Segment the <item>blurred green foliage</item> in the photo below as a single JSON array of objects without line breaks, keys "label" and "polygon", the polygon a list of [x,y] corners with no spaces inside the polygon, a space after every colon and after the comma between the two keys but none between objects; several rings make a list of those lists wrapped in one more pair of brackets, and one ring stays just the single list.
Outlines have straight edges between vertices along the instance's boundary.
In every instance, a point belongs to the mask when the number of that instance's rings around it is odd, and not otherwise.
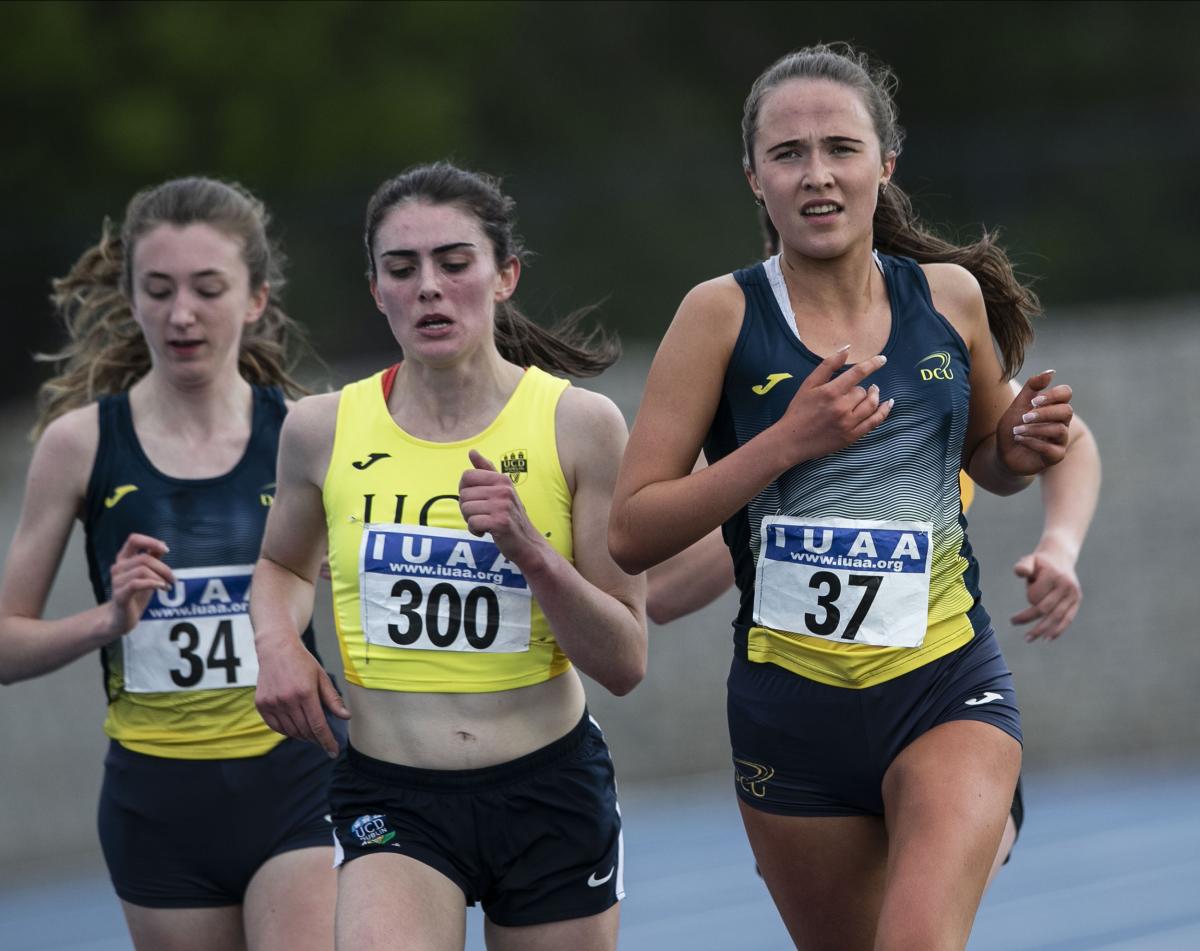
[{"label": "blurred green foliage", "polygon": [[627,337],[658,338],[688,286],[754,259],[759,243],[754,209],[740,169],[740,104],[756,74],[787,50],[816,41],[851,40],[892,65],[901,78],[900,117],[910,133],[897,175],[929,219],[962,236],[1002,224],[1008,245],[1050,304],[1183,294],[1198,290],[1200,91],[1193,50],[1200,33],[1200,5],[1165,3],[765,3],[11,2],[0,5],[0,94],[6,129],[0,172],[4,211],[4,292],[11,345],[0,358],[0,377],[9,394],[28,390],[36,374],[28,353],[53,347],[60,337],[45,301],[49,278],[64,272],[137,188],[180,174],[201,173],[242,181],[268,202],[292,262],[287,301],[332,361],[389,344],[362,282],[361,222],[366,200],[379,182],[414,162],[447,157],[503,176],[521,211],[523,233],[538,254],[518,294],[532,314],[549,316],[604,299],[603,320]]}]

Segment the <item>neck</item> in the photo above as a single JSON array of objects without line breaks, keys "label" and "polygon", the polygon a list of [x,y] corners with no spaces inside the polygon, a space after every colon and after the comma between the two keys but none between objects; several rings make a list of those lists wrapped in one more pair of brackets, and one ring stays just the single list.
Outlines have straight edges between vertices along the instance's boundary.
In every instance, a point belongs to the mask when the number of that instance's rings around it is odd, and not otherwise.
[{"label": "neck", "polygon": [[249,422],[252,397],[251,385],[241,377],[234,365],[233,370],[205,380],[187,380],[171,379],[153,368],[130,389],[130,399],[138,419],[179,436],[190,437],[204,437],[229,430],[231,420],[245,419]]},{"label": "neck", "polygon": [[399,425],[413,435],[433,441],[453,441],[476,435],[495,418],[508,400],[524,373],[523,369],[503,359],[493,347],[485,347],[473,356],[450,365],[434,367],[407,358],[400,366],[388,403],[391,414]]},{"label": "neck", "polygon": [[870,238],[836,258],[822,259],[807,257],[784,245],[781,260],[781,268],[795,314],[811,313],[851,323],[857,322],[868,312],[884,288],[881,275],[871,253]]}]

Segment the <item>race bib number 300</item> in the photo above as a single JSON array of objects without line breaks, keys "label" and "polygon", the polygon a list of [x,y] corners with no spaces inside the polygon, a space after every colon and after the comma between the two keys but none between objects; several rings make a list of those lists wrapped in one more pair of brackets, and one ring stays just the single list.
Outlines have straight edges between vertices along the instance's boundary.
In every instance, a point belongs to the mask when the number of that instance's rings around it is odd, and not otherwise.
[{"label": "race bib number 300", "polygon": [[490,536],[477,537],[466,531],[396,524],[370,524],[364,527],[360,559],[362,622],[365,638],[370,644],[411,649],[503,653],[528,651],[530,642],[532,597],[527,583],[519,568],[502,555]]},{"label": "race bib number 300", "polygon": [[122,641],[124,689],[130,692],[171,692],[255,686],[258,666],[248,608],[249,589],[253,565],[175,569],[176,584],[171,591],[155,591],[137,625]]},{"label": "race bib number 300", "polygon": [[931,555],[931,527],[930,523],[847,519],[803,519],[778,516],[763,518],[760,551],[756,572],[755,623],[763,627],[837,641],[896,647],[918,647],[923,641],[927,626]]}]

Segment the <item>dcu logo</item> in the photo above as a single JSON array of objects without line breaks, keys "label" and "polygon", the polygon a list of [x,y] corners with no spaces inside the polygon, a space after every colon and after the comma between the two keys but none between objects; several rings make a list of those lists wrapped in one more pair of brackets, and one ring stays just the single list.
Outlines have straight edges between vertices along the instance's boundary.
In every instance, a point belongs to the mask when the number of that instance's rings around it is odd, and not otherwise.
[{"label": "dcu logo", "polygon": [[501,458],[501,472],[507,475],[514,484],[519,484],[528,476],[528,462],[525,450],[519,449],[504,454]]},{"label": "dcu logo", "polygon": [[359,841],[361,846],[385,845],[395,837],[396,832],[387,830],[384,815],[364,815],[355,820],[351,827],[351,831]]},{"label": "dcu logo", "polygon": [[764,798],[766,794],[766,784],[775,776],[775,770],[771,767],[735,758],[735,777],[737,782],[743,789],[757,798]]},{"label": "dcu logo", "polygon": [[922,381],[943,380],[949,380],[954,379],[954,374],[951,368],[951,355],[945,351],[937,351],[918,361],[917,367]]}]

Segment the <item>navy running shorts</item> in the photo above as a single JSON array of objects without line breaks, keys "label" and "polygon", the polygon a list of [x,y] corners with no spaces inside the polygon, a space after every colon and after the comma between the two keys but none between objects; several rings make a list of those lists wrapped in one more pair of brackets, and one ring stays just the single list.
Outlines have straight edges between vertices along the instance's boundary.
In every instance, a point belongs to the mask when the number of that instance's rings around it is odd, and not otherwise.
[{"label": "navy running shorts", "polygon": [[[107,756],[98,813],[101,846],[116,892],[122,900],[138,906],[169,908],[215,907],[241,904],[252,877],[269,858],[288,851],[331,844],[327,793],[333,762],[317,745],[286,738],[262,756],[213,760],[187,760],[134,753],[112,740]],[[343,722],[330,723],[341,739],[346,734]]]},{"label": "navy running shorts", "polygon": [[728,718],[737,794],[749,806],[772,814],[805,816],[883,815],[882,782],[889,765],[908,744],[937,725],[966,718],[990,723],[1022,742],[1020,719],[1011,675],[990,627],[956,651],[884,683],[861,689],[830,686],[802,677],[773,664],[751,662],[736,653],[728,679]]},{"label": "navy running shorts", "polygon": [[336,764],[330,797],[339,865],[367,855],[389,852],[409,856],[440,872],[460,887],[469,905],[480,903],[491,922],[509,928],[598,915],[624,897],[621,824],[613,766],[600,727],[585,713],[577,726],[555,742],[510,762],[464,771],[418,769],[377,760],[349,747]]}]

